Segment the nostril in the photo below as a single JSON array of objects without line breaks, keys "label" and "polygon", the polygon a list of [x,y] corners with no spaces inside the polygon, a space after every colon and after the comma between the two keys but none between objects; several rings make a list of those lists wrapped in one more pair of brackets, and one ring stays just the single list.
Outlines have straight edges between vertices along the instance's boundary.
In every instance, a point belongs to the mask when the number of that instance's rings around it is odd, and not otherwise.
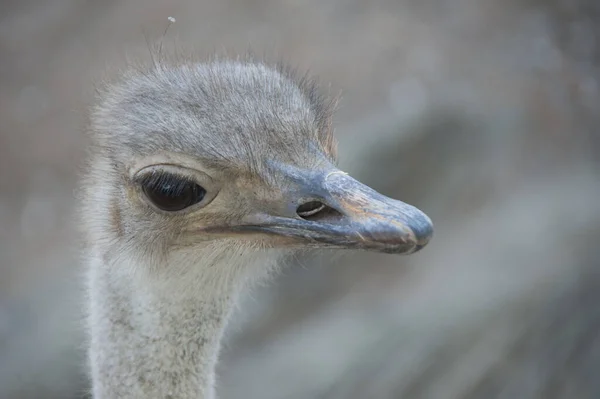
[{"label": "nostril", "polygon": [[318,201],[310,201],[301,205],[297,208],[297,214],[301,217],[305,218],[313,215],[324,209],[326,205]]},{"label": "nostril", "polygon": [[313,221],[336,218],[342,215],[339,212],[332,208],[326,205],[319,201],[310,201],[298,206],[296,211],[298,216],[303,219]]}]

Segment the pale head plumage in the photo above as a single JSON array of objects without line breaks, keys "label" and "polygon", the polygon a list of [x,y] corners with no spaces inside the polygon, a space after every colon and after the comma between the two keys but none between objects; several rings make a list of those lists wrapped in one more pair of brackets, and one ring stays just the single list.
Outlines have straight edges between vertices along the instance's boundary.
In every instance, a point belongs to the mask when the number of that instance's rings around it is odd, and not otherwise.
[{"label": "pale head plumage", "polygon": [[[132,252],[148,261],[152,258],[162,265],[170,252],[177,251],[191,260],[196,256],[221,258],[220,249],[248,257],[247,250],[267,246],[268,240],[236,236],[234,242],[221,235],[219,240],[198,239],[197,226],[231,224],[252,210],[261,209],[284,213],[294,212],[298,204],[290,204],[291,209],[281,209],[281,193],[289,184],[289,178],[276,165],[289,165],[301,170],[321,168],[336,162],[336,150],[331,125],[331,119],[334,103],[319,92],[314,80],[283,66],[270,67],[265,64],[239,60],[177,65],[157,65],[148,69],[135,68],[100,89],[100,100],[92,112],[90,129],[92,142],[85,211],[88,216],[108,214],[110,218],[91,218],[93,240],[101,240],[112,245],[112,253]],[[161,165],[195,179],[207,190],[207,197],[215,197],[207,208],[171,215],[157,212],[144,201],[135,181],[135,175],[146,168]],[[209,253],[194,254],[194,246]]]}]

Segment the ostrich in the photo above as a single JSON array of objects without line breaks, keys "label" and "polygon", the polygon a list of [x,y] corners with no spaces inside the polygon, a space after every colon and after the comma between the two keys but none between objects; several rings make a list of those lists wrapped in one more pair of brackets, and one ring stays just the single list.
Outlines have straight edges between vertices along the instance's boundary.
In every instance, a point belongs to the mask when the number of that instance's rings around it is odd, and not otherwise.
[{"label": "ostrich", "polygon": [[205,63],[159,63],[147,69],[134,68],[103,88],[89,120],[91,141],[88,170],[83,183],[82,222],[86,238],[89,350],[93,398],[99,399],[132,398],[214,398],[215,370],[223,329],[242,287],[268,274],[284,256],[305,248],[355,249],[398,254],[410,254],[425,246],[433,233],[430,218],[413,206],[385,197],[336,168],[336,149],[331,126],[332,102],[321,96],[314,80],[298,76],[291,69],[251,60],[216,60]]}]

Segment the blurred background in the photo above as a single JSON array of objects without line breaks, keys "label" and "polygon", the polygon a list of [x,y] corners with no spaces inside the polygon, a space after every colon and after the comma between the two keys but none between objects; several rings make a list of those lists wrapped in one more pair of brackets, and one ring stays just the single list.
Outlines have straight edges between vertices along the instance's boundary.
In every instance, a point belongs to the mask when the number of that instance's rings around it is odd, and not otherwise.
[{"label": "blurred background", "polygon": [[219,370],[219,398],[301,399],[380,399],[600,398],[600,185],[599,172],[600,136],[600,3],[595,0],[217,0],[206,1],[174,0],[82,1],[72,0],[0,1],[0,398],[83,398],[87,391],[81,328],[81,273],[73,215],[78,168],[83,155],[85,114],[95,83],[110,70],[124,66],[128,58],[149,59],[144,35],[153,43],[161,38],[171,16],[176,18],[164,41],[193,46],[200,56],[225,50],[232,55],[250,48],[310,70],[343,96],[337,122],[342,168],[387,195],[415,204],[429,214],[437,227],[434,239],[425,250],[410,258],[367,254],[335,256],[314,254],[288,267],[275,282],[246,295],[228,330]]}]

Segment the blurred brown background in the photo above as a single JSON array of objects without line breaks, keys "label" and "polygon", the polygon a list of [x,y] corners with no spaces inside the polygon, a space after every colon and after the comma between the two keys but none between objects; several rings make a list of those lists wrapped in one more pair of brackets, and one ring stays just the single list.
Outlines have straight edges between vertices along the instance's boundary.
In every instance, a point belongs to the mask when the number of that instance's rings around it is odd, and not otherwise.
[{"label": "blurred brown background", "polygon": [[127,57],[148,59],[144,33],[154,42],[161,37],[171,15],[177,19],[164,40],[193,46],[200,55],[223,50],[234,54],[252,47],[256,53],[280,56],[311,71],[344,95],[337,118],[342,168],[382,192],[419,206],[433,218],[437,235],[426,250],[410,258],[361,254],[334,258],[317,254],[290,266],[274,283],[248,294],[230,327],[220,366],[220,398],[418,399],[559,398],[600,398],[600,248],[600,185],[598,170],[600,106],[600,3],[595,0],[221,0],[201,1],[129,0],[125,1],[7,0],[0,2],[0,398],[81,398],[88,391],[82,357],[80,269],[73,217],[77,171],[85,143],[82,133],[94,83],[108,70],[125,65]]}]

